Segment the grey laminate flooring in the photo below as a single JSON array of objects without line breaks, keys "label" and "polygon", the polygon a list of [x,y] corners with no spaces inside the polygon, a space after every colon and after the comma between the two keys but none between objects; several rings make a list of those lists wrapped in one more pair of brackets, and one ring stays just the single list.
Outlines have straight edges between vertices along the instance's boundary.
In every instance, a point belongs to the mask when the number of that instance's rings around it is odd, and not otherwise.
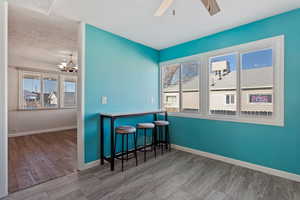
[{"label": "grey laminate flooring", "polygon": [[145,164],[141,153],[139,159],[140,163],[138,167],[134,167],[134,159],[127,162],[125,172],[120,171],[120,163],[117,163],[117,171],[111,172],[108,164],[82,172],[69,175],[22,191],[10,195],[6,200],[71,200],[177,200],[300,200],[300,183],[295,182],[229,164],[180,151],[173,150],[172,152],[161,155],[156,159],[150,158]]}]

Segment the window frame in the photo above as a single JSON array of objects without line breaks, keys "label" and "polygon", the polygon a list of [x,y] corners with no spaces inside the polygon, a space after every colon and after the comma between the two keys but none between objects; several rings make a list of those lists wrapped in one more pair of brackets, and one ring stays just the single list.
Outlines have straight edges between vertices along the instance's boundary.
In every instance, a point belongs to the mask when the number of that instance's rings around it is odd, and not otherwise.
[{"label": "window frame", "polygon": [[[29,111],[50,110],[69,109],[73,109],[77,108],[78,104],[77,100],[78,90],[78,79],[76,75],[72,75],[62,74],[54,72],[39,71],[23,69],[18,69],[19,77],[18,99],[18,110],[21,111]],[[41,103],[41,107],[39,108],[27,108],[23,106],[24,104],[24,99],[23,94],[24,96],[23,85],[23,76],[27,74],[37,76],[39,76],[40,85],[41,89],[41,97],[40,99]],[[44,78],[48,78],[46,77],[54,77],[57,79],[57,83],[58,105],[55,107],[45,107],[44,102]],[[74,106],[66,106],[62,103],[64,99],[63,92],[64,90],[63,85],[64,77],[67,77],[76,81],[76,97],[75,95],[76,101],[76,105]]]},{"label": "window frame", "polygon": [[[182,62],[178,63],[170,63],[166,65],[168,66],[173,64],[178,65],[179,65],[179,91],[178,89],[179,97],[179,107],[178,112],[171,112],[171,114],[178,113],[199,113],[199,112],[201,109],[201,103],[200,105],[201,99],[201,93],[200,95],[201,87],[201,82],[200,78],[201,68],[201,62],[200,64],[199,60],[189,60],[185,61],[183,60]],[[197,90],[199,93],[199,100],[198,104],[199,106],[198,111],[187,111],[183,112],[182,100],[182,96],[183,92],[188,92],[182,90],[182,82],[181,78],[182,74],[182,66],[183,64],[187,64],[190,63],[197,63],[198,67],[198,74],[199,81],[198,90]],[[159,69],[160,77],[160,99],[159,104],[160,108],[162,108],[164,99],[164,93],[168,93],[163,91],[163,87],[162,86],[163,82],[162,75],[163,77],[162,69],[162,65],[160,65],[160,71]],[[165,64],[164,66],[166,66]]]},{"label": "window frame", "polygon": [[[42,98],[42,108],[40,109],[56,109],[60,108],[59,99],[58,102],[57,106],[50,108],[52,107],[45,107],[44,96],[44,78],[50,77],[54,78],[52,77],[56,78],[57,82],[57,86],[56,88],[57,94],[57,98],[60,99],[60,76],[58,74],[48,73],[41,73],[41,81],[42,79],[41,84],[42,88],[41,92]],[[26,110],[28,110],[27,108]],[[32,110],[34,110],[33,108]]]},{"label": "window frame", "polygon": [[[76,76],[66,75],[61,75],[61,79],[60,84],[61,84],[60,95],[61,93],[60,104],[61,108],[70,108],[68,109],[76,108],[78,103],[77,101],[78,89],[78,78]],[[64,83],[66,79],[73,81],[76,83],[75,94],[75,105],[73,106],[68,106],[64,105]]]},{"label": "window frame", "polygon": [[[225,48],[202,53],[191,56],[176,59],[160,63],[160,108],[163,109],[162,94],[162,67],[173,64],[178,64],[190,62],[200,62],[199,77],[199,89],[200,93],[199,100],[200,101],[199,108],[199,112],[181,112],[172,112],[168,114],[171,116],[215,120],[246,123],[270,125],[284,127],[284,35],[283,35],[273,37],[242,44]],[[246,53],[272,48],[273,54],[273,89],[272,98],[274,109],[274,115],[266,117],[262,116],[247,116],[241,113],[241,65],[242,55]],[[235,99],[235,103],[237,104],[237,115],[227,115],[211,114],[209,111],[209,72],[210,58],[229,54],[238,52],[237,59],[237,91]],[[181,98],[179,103],[181,104]]]},{"label": "window frame", "polygon": [[[19,99],[19,110],[35,110],[42,109],[43,107],[43,87],[42,83],[43,78],[41,74],[41,73],[29,71],[19,71],[19,96],[18,101]],[[24,81],[23,79],[26,74],[34,76],[38,76],[39,77],[40,87],[40,102],[41,106],[40,108],[36,108],[26,109],[24,106],[24,90],[23,86]]]}]

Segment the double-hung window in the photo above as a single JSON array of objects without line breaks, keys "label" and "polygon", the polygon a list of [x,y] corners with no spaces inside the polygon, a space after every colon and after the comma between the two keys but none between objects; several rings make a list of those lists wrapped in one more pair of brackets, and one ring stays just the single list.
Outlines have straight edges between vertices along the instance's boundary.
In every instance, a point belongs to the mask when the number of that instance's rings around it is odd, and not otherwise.
[{"label": "double-hung window", "polygon": [[20,70],[19,73],[19,109],[24,110],[52,109],[67,108],[72,108],[76,107],[77,103],[77,77],[68,75],[60,75],[55,73],[37,72],[26,71]]},{"label": "double-hung window", "polygon": [[72,76],[64,76],[63,79],[62,83],[63,85],[62,97],[62,101],[61,103],[62,107],[67,108],[76,107],[77,101],[77,78]]},{"label": "double-hung window", "polygon": [[196,62],[188,62],[186,63],[182,63],[173,65],[169,65],[162,68],[162,103],[165,109],[169,112],[199,112],[199,64]]},{"label": "double-hung window", "polygon": [[43,104],[44,108],[58,108],[58,99],[59,95],[58,88],[58,77],[57,75],[45,74],[43,77],[43,83],[42,81],[43,89]]},{"label": "double-hung window", "polygon": [[42,91],[41,84],[41,75],[37,73],[32,73],[26,72],[22,74],[22,78],[21,82],[22,88],[20,92],[20,105],[22,108],[29,109],[35,109],[42,108],[42,96],[41,89]]},{"label": "double-hung window", "polygon": [[280,36],[222,49],[221,49],[167,62],[161,63],[161,99],[161,107],[169,111],[171,115],[186,117],[193,117],[209,119],[264,124],[284,126],[284,36]]}]

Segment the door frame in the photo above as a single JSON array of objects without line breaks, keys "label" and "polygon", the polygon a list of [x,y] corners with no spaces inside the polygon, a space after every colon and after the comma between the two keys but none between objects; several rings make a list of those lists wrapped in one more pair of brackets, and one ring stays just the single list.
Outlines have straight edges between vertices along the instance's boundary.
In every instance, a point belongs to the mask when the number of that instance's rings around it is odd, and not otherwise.
[{"label": "door frame", "polygon": [[79,37],[78,42],[79,40],[78,55],[79,70],[78,83],[79,83],[77,88],[78,92],[77,100],[78,104],[77,125],[77,154],[78,170],[82,170],[86,169],[85,161],[84,140],[84,121],[85,115],[84,117],[85,105],[85,73],[85,30],[86,24],[82,22],[79,22],[79,28],[78,35]]},{"label": "door frame", "polygon": [[[0,79],[0,178],[0,198],[4,197],[8,195],[8,110],[8,105],[7,101],[8,95],[8,82],[7,78],[8,64],[8,35],[7,31],[8,23],[8,2],[5,0],[0,0],[0,11],[4,10],[4,12],[0,12]],[[78,93],[77,98],[78,102],[77,117],[77,169],[82,170],[86,169],[84,147],[84,94],[85,86],[84,88],[85,76],[85,29],[86,25],[82,22],[78,22],[78,62],[80,66],[78,77]]]},{"label": "door frame", "polygon": [[8,140],[7,117],[8,119],[7,112],[8,107],[7,98],[7,89],[8,91],[7,82],[7,58],[8,60],[7,52],[7,48],[8,40],[7,36],[8,20],[8,3],[4,0],[0,0],[0,198],[8,195]]}]

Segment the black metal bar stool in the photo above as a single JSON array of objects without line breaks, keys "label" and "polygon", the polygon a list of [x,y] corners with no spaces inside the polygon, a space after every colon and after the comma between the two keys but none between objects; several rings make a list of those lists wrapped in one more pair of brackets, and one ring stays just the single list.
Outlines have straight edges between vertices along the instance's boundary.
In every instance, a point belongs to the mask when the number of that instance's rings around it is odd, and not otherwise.
[{"label": "black metal bar stool", "polygon": [[171,124],[167,121],[160,120],[158,121],[154,121],[155,126],[156,124],[156,130],[158,127],[158,133],[156,137],[158,137],[157,142],[161,150],[162,155],[164,151],[164,145],[166,149],[167,150],[171,151],[170,139],[169,130],[169,124]]},{"label": "black metal bar stool", "polygon": [[[144,162],[146,161],[146,157],[147,147],[151,146],[151,148],[154,147],[155,156],[156,158],[156,148],[154,144],[155,138],[154,140],[154,135],[153,130],[155,127],[156,126],[152,123],[138,123],[137,126],[137,134],[139,129],[142,130],[144,130],[144,142],[143,146],[144,156]],[[151,135],[152,139],[151,144],[147,144],[147,130],[151,130]]]},{"label": "black metal bar stool", "polygon": [[[124,160],[124,154],[126,153],[127,159],[126,157],[127,162],[129,158],[128,156],[129,152],[129,142],[128,137],[129,135],[133,135],[134,139],[134,151],[133,149],[135,160],[136,158],[136,166],[138,165],[137,150],[137,143],[136,128],[132,126],[120,126],[115,129],[117,135],[121,135],[122,137],[122,150],[121,154],[122,166],[122,170],[123,172]],[[124,139],[125,135],[127,140],[127,145],[126,152],[124,150]],[[115,143],[115,152],[116,150],[117,138],[116,136]],[[116,159],[117,158],[121,155],[116,155]]]}]

